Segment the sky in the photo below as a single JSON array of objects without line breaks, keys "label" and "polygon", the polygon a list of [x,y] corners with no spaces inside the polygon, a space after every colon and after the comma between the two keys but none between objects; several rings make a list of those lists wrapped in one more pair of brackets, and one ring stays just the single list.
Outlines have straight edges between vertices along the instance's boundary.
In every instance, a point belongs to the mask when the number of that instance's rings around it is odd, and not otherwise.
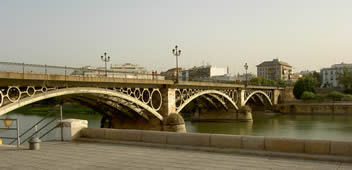
[{"label": "sky", "polygon": [[95,66],[105,66],[99,57],[106,51],[111,57],[109,64],[133,63],[144,66],[149,70],[164,71],[175,66],[176,60],[172,53],[173,46],[178,45],[182,52],[179,58],[179,66],[187,68],[209,64],[219,67],[229,67],[231,73],[241,73],[245,72],[243,65],[247,62],[249,67],[248,71],[256,74],[256,65],[277,58],[292,65],[294,72],[305,70],[318,70],[341,62],[352,63],[352,0],[346,0],[58,0],[0,0],[0,61],[80,67],[88,65]]}]

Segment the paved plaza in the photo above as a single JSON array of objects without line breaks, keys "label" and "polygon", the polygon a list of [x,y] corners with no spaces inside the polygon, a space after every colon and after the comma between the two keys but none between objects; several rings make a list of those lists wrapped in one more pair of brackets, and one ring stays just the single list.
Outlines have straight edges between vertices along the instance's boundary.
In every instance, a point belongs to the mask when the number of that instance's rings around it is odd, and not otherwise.
[{"label": "paved plaza", "polygon": [[352,163],[347,163],[307,160],[261,156],[245,155],[237,154],[209,152],[191,150],[153,147],[130,145],[101,143],[79,142],[43,142],[41,145],[41,150],[37,151],[28,150],[24,147],[20,149],[13,147],[0,146],[0,159],[1,157],[0,169],[36,169],[95,169],[202,169],[272,169],[302,169],[333,170],[352,169]]}]

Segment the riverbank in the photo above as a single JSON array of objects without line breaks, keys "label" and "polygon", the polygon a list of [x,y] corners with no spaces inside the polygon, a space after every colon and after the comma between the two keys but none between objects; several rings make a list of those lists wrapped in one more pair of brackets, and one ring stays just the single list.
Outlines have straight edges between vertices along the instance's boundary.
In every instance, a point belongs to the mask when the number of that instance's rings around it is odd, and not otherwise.
[{"label": "riverbank", "polygon": [[303,103],[297,102],[293,103],[289,103],[281,104],[274,106],[274,110],[284,114],[308,114],[327,115],[347,115],[352,116],[352,102],[305,102]]}]

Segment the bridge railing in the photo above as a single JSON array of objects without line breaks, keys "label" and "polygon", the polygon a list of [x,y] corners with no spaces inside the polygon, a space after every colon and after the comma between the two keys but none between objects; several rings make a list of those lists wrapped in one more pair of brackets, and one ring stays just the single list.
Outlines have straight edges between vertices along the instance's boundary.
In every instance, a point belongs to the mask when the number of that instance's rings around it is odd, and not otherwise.
[{"label": "bridge railing", "polygon": [[140,79],[144,79],[165,80],[164,76],[159,75],[155,74],[142,73],[128,72],[121,71],[100,69],[96,69],[88,67],[78,67],[56,66],[51,65],[29,64],[21,63],[7,62],[0,62],[0,72],[5,72],[28,73],[47,74],[64,75],[68,75],[88,77],[102,77],[121,78]]},{"label": "bridge railing", "polygon": [[[9,62],[0,62],[0,72],[5,72],[28,73],[46,74],[65,75],[75,76],[90,77],[105,77],[116,78],[140,79],[159,80],[174,80],[174,77],[166,77],[159,74],[138,73],[132,72],[127,72],[121,71],[100,69],[96,69],[89,67],[76,67],[58,66],[48,65],[32,64]],[[231,84],[236,84],[245,85],[246,83],[245,81],[227,80],[202,79],[192,79],[188,78],[180,77],[180,81],[206,82],[218,83]],[[287,86],[268,84],[261,84],[255,83],[248,81],[247,85],[262,86],[272,86],[283,87]]]}]

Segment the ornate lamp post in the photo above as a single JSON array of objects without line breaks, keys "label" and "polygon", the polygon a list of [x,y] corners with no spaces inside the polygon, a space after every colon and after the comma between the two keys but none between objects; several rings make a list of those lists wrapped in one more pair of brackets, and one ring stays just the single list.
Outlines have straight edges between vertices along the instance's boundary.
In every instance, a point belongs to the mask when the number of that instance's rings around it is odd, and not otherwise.
[{"label": "ornate lamp post", "polygon": [[107,62],[111,61],[110,60],[110,56],[107,56],[107,54],[105,51],[104,56],[101,56],[101,60],[105,62],[105,75],[107,78]]},{"label": "ornate lamp post", "polygon": [[178,83],[179,79],[179,76],[178,73],[179,75],[178,70],[178,56],[182,55],[181,54],[181,50],[178,50],[178,46],[176,45],[174,49],[172,51],[173,55],[176,56],[176,78],[175,83]]},{"label": "ornate lamp post", "polygon": [[248,77],[247,79],[248,73],[247,75],[248,66],[246,62],[244,66],[244,67],[246,71],[245,77],[246,79],[246,87],[248,84]]}]

